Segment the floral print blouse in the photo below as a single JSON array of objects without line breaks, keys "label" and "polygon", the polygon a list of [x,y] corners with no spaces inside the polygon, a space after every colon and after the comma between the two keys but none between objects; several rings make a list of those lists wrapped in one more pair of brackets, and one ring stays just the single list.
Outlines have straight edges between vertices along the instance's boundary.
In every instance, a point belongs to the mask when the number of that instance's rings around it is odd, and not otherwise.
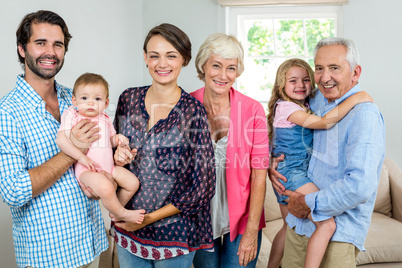
[{"label": "floral print blouse", "polygon": [[180,213],[157,221],[139,230],[132,232],[113,226],[111,231],[117,243],[138,257],[155,260],[165,259],[185,254],[200,249],[213,249],[213,243],[210,210],[210,202],[215,192],[215,174],[213,149],[207,122],[206,112],[202,104],[183,90],[180,98],[166,119],[159,120],[150,130],[146,132],[148,121],[150,117],[145,106],[145,97],[149,86],[136,88],[129,88],[121,94],[118,103],[115,120],[115,127],[118,133],[125,135],[130,141],[130,148],[137,148],[137,157],[126,167],[137,176],[141,184],[139,189],[125,207],[129,209],[145,209],[147,214],[166,205],[171,204],[180,210]]}]

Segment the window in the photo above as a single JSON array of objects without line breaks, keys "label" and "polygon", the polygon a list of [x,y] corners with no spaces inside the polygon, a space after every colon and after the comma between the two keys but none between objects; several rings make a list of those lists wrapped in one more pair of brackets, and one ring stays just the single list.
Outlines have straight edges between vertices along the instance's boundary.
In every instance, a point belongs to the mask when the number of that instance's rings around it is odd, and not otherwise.
[{"label": "window", "polygon": [[341,6],[331,7],[326,6],[316,7],[301,7],[290,7],[226,8],[227,32],[236,36],[242,44],[245,52],[245,72],[238,78],[235,86],[237,90],[261,102],[266,109],[271,94],[271,90],[275,80],[276,71],[280,64],[287,59],[294,58],[300,58],[306,60],[314,69],[313,54],[316,43],[323,38],[330,37],[339,36]]}]

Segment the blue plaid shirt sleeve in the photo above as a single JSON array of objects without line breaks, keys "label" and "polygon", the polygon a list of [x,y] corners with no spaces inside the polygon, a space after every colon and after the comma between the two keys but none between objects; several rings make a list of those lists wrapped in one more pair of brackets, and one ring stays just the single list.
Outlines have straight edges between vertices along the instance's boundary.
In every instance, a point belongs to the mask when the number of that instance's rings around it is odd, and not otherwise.
[{"label": "blue plaid shirt sleeve", "polygon": [[2,178],[0,182],[0,192],[3,199],[9,206],[14,207],[22,206],[32,199],[32,187],[30,177],[27,168],[26,152],[23,143],[22,136],[13,119],[9,114],[2,110],[0,110],[0,162],[2,167],[0,170],[0,177]]}]

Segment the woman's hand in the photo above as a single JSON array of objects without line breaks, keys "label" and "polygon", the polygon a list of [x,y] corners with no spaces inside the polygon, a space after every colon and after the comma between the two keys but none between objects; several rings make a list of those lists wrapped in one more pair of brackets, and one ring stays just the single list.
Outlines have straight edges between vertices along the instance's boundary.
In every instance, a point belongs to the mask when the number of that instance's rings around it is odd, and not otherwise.
[{"label": "woman's hand", "polygon": [[151,223],[152,223],[150,220],[150,215],[148,214],[146,214],[145,213],[143,222],[140,224],[129,222],[121,221],[120,222],[118,218],[114,217],[114,215],[110,214],[113,222],[114,220],[116,226],[130,232],[133,232],[142,228],[146,226]]},{"label": "woman's hand", "polygon": [[285,156],[283,155],[280,156],[275,158],[274,157],[268,170],[268,177],[270,180],[272,184],[272,185],[277,192],[283,195],[284,191],[286,190],[282,183],[279,180],[286,182],[287,180],[285,177],[276,170],[279,163],[280,162],[284,160]]},{"label": "woman's hand", "polygon": [[118,145],[115,152],[114,157],[115,164],[119,166],[123,166],[130,163],[133,160],[137,153],[137,149],[133,148],[135,149],[130,150],[130,147],[127,145]]},{"label": "woman's hand", "polygon": [[252,261],[256,258],[257,254],[258,240],[258,231],[256,232],[251,232],[246,230],[242,236],[239,246],[237,254],[239,257],[239,265],[244,267],[248,265],[248,263]]},{"label": "woman's hand", "polygon": [[133,232],[140,229],[144,227],[149,224],[145,224],[143,220],[143,223],[140,224],[128,222],[115,222],[115,226],[116,226],[127,231],[132,232]]},{"label": "woman's hand", "polygon": [[99,127],[95,127],[97,124],[97,122],[90,122],[92,121],[88,119],[84,119],[80,121],[71,129],[70,135],[70,139],[74,146],[78,148],[80,150],[85,154],[92,143],[100,138],[100,134],[98,134],[100,130],[100,128]]}]

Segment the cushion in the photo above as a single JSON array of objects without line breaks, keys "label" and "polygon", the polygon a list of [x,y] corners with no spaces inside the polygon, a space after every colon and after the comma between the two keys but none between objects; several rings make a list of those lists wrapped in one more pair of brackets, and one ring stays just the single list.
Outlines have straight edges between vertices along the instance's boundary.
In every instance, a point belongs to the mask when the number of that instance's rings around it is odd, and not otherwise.
[{"label": "cushion", "polygon": [[388,168],[385,164],[384,166],[383,164],[379,182],[379,183],[376,200],[375,202],[374,211],[375,212],[381,213],[389,217],[391,217],[392,213],[392,208],[390,194],[390,188],[389,175]]},{"label": "cushion", "polygon": [[372,220],[366,240],[364,245],[367,251],[363,252],[360,252],[356,260],[356,264],[362,264],[382,262],[402,262],[402,222],[396,220],[388,217],[380,213],[373,213]]},{"label": "cushion", "polygon": [[271,221],[276,219],[280,219],[282,218],[278,203],[270,180],[269,180],[267,175],[266,189],[266,193],[264,205],[265,216],[265,220],[267,221]]},{"label": "cushion", "polygon": [[387,157],[384,161],[384,163],[388,169],[390,181],[392,208],[392,217],[397,220],[402,221],[402,194],[401,196],[402,190],[402,172],[395,162],[388,158]]},{"label": "cushion", "polygon": [[263,230],[263,233],[266,238],[268,238],[269,241],[273,242],[274,239],[277,233],[282,227],[284,223],[282,218],[279,219],[267,222],[266,226]]},{"label": "cushion", "polygon": [[267,268],[268,261],[271,248],[272,244],[271,243],[265,235],[262,235],[262,240],[260,250],[257,261],[256,268]]}]

